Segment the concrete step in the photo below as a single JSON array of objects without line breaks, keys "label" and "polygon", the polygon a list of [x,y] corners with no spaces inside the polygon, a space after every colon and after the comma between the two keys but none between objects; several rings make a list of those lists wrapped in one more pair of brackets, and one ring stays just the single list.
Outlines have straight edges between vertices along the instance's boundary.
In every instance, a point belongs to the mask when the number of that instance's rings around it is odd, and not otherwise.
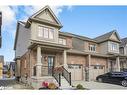
[{"label": "concrete step", "polygon": [[73,87],[71,86],[70,85],[67,81],[62,75],[61,78],[61,87],[59,88],[64,89],[71,89]]}]

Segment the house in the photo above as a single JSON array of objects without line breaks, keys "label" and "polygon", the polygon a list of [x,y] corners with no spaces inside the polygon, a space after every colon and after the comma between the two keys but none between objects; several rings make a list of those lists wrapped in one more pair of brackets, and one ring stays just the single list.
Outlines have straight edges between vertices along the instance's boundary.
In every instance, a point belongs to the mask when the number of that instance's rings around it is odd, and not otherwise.
[{"label": "house", "polygon": [[15,77],[15,62],[8,62],[10,63],[9,66],[10,76],[11,78]]},{"label": "house", "polygon": [[4,56],[1,56],[0,54],[0,79],[4,78],[3,77],[3,68],[4,60]]},{"label": "house", "polygon": [[71,81],[81,80],[86,81],[90,81],[95,80],[98,75],[111,71],[120,71],[120,60],[123,58],[127,58],[127,56],[119,53],[119,46],[121,42],[119,35],[116,30],[114,30],[98,37],[94,38],[94,39],[82,36],[76,35],[71,33],[65,32],[60,31],[60,30],[63,26],[50,8],[49,6],[46,6],[28,18],[27,22],[19,21],[18,20],[17,27],[15,41],[14,48],[15,52],[16,70],[16,75],[17,77],[21,77],[21,81],[25,83],[27,79],[28,84],[34,87],[35,88],[37,88],[41,87],[42,82],[45,81],[51,81],[60,83],[58,75],[60,68],[63,75],[64,77],[71,85]]},{"label": "house", "polygon": [[0,11],[0,49],[1,47],[2,39],[1,35],[1,31],[2,19],[2,13]]},{"label": "house", "polygon": [[[120,54],[127,56],[127,38],[125,38],[121,39],[122,42],[120,44]],[[127,58],[123,58],[122,60],[121,58],[120,65],[122,71],[127,70]]]},{"label": "house", "polygon": [[9,66],[6,64],[4,64],[3,67],[3,78],[8,78],[9,77],[8,75],[8,71],[9,67],[8,69]]}]

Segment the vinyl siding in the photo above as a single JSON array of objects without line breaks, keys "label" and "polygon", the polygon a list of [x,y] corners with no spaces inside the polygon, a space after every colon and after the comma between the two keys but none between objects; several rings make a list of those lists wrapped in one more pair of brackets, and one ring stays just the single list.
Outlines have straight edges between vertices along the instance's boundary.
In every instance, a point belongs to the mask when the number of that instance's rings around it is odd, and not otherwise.
[{"label": "vinyl siding", "polygon": [[27,51],[29,49],[27,49],[30,44],[30,40],[29,42],[30,36],[30,29],[25,28],[24,26],[20,24],[19,26],[18,35],[16,47],[16,52],[15,50],[16,57],[24,55]]}]

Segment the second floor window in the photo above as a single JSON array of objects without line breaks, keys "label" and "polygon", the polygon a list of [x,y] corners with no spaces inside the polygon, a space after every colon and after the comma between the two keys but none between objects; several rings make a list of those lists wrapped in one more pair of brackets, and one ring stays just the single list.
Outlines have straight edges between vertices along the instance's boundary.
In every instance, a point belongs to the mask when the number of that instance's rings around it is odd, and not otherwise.
[{"label": "second floor window", "polygon": [[96,45],[89,45],[89,51],[96,51]]},{"label": "second floor window", "polygon": [[40,26],[38,28],[38,37],[46,38],[50,39],[54,39],[54,29],[53,28],[49,28]]},{"label": "second floor window", "polygon": [[66,39],[60,38],[59,39],[59,44],[66,45]]},{"label": "second floor window", "polygon": [[113,51],[117,51],[118,47],[117,48],[117,44],[112,42],[111,45],[111,50]]}]

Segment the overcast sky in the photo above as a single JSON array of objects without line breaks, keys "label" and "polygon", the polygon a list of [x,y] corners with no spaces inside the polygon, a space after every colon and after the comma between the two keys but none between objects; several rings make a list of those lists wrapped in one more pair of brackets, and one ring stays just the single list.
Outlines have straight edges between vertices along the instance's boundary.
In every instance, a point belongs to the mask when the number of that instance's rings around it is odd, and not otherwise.
[{"label": "overcast sky", "polygon": [[[51,6],[52,9],[62,24],[63,26],[64,27],[60,30],[62,31],[69,32],[80,35],[85,36],[92,38],[96,37],[110,31],[115,30],[113,29],[117,30],[121,38],[126,37],[127,37],[127,6],[97,6],[99,7],[95,6]],[[16,28],[16,24],[18,20],[22,20],[26,22],[27,18],[40,9],[44,7],[45,6],[0,6],[0,12],[1,10],[3,15],[2,30],[2,47],[0,50],[0,55],[4,55],[5,59],[5,61],[12,61],[14,58],[14,53],[13,46],[14,48],[14,43]]]}]

